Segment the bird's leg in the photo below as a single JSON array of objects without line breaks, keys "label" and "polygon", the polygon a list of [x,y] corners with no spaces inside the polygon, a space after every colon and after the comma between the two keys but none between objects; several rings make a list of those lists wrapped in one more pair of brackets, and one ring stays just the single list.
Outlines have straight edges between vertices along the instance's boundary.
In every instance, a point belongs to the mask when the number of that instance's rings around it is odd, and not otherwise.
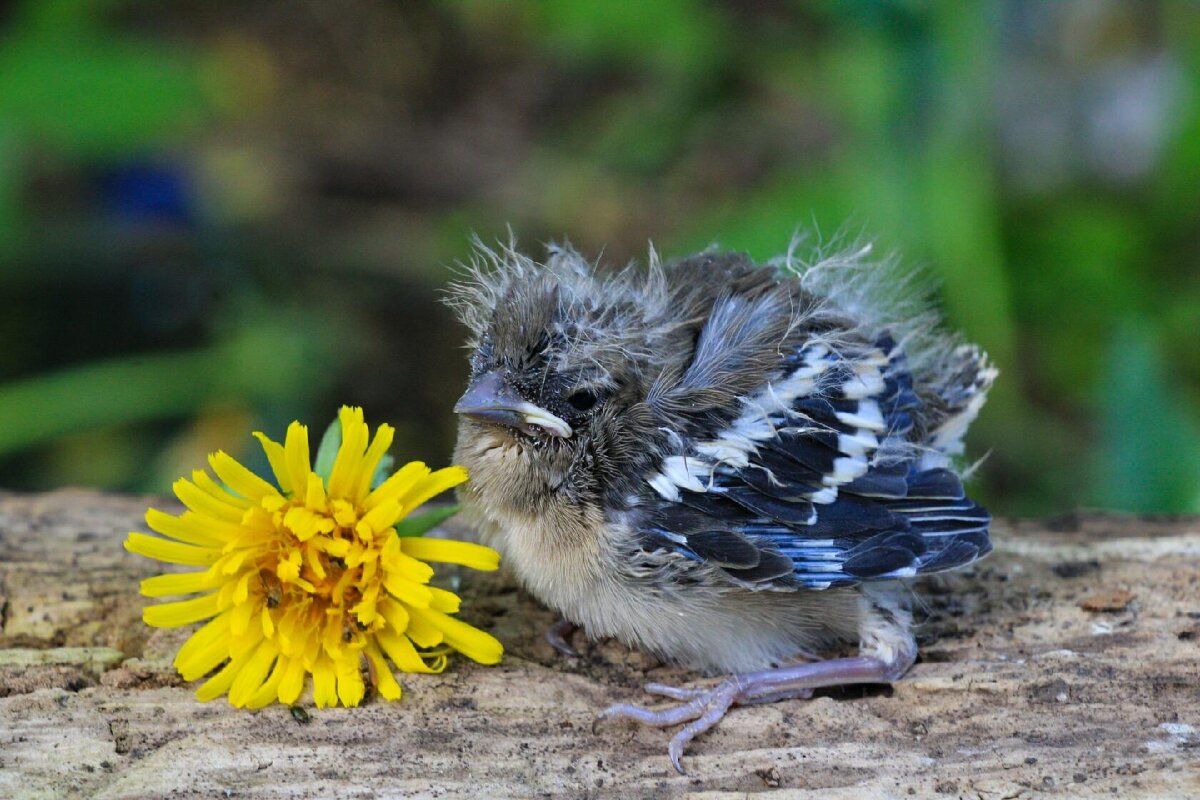
[{"label": "bird's leg", "polygon": [[546,630],[544,636],[546,641],[560,654],[569,657],[579,657],[579,652],[566,640],[578,629],[575,624],[564,618],[559,620]]},{"label": "bird's leg", "polygon": [[[645,685],[644,689],[647,693],[659,695],[681,701],[690,701],[700,697],[705,697],[710,693],[709,689],[678,687],[654,682]],[[734,705],[754,705],[770,703],[788,699],[810,699],[812,695],[812,690],[807,688],[781,690],[780,692],[751,697],[741,697],[735,700]]]},{"label": "bird's leg", "polygon": [[615,704],[597,716],[597,723],[611,718],[628,718],[645,725],[661,727],[687,723],[670,741],[669,754],[675,769],[683,775],[681,759],[684,748],[696,736],[716,726],[732,705],[757,705],[786,699],[811,697],[813,689],[841,685],[868,683],[888,683],[900,677],[911,664],[911,657],[895,663],[874,656],[859,656],[793,665],[769,670],[731,675],[710,689],[690,689],[653,683],[646,686],[646,691],[681,701],[676,707],[660,710],[652,710],[630,704]]}]

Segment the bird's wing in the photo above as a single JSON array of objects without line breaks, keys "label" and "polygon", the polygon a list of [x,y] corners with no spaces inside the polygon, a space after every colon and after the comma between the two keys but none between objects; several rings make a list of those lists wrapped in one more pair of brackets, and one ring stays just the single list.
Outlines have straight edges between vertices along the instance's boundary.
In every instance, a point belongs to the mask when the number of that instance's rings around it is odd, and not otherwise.
[{"label": "bird's wing", "polygon": [[737,583],[759,589],[825,588],[944,570],[968,563],[989,552],[989,513],[965,496],[959,477],[941,462],[931,468],[923,455],[937,446],[935,438],[912,430],[920,405],[902,349],[887,336],[869,345],[840,347],[836,352],[823,344],[810,344],[788,357],[784,376],[745,401],[742,414],[712,439],[684,442],[681,454],[665,458],[659,470],[647,478],[652,489],[643,505],[642,546],[647,549],[665,548],[719,567]]}]

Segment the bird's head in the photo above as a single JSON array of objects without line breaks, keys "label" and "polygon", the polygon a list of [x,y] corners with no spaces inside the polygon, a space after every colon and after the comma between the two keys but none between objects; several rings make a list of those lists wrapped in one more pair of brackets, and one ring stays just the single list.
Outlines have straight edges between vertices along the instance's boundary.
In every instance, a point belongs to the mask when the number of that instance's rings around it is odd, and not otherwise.
[{"label": "bird's head", "polygon": [[456,285],[450,299],[469,329],[470,375],[467,389],[454,407],[461,420],[456,460],[471,470],[473,491],[494,494],[490,501],[529,507],[556,493],[578,503],[616,492],[657,435],[653,416],[644,402],[650,385],[664,366],[655,351],[663,332],[658,317],[664,304],[653,273],[626,271],[599,277],[575,251],[553,248],[546,264],[538,264],[508,248],[500,252],[480,251],[487,262],[471,268],[468,279]]}]

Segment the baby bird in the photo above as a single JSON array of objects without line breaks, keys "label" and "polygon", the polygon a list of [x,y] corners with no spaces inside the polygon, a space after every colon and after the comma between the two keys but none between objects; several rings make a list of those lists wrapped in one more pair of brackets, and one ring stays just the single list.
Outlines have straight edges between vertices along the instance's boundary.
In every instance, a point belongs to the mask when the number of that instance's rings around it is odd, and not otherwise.
[{"label": "baby bird", "polygon": [[[731,706],[807,697],[815,687],[899,680],[917,655],[902,579],[966,565],[989,553],[989,513],[966,497],[956,468],[964,433],[978,413],[996,374],[981,351],[943,332],[895,266],[868,262],[869,248],[804,265],[790,254],[760,267],[741,254],[707,252],[664,265],[652,251],[646,268],[598,269],[570,248],[551,246],[545,263],[537,263],[510,245],[495,252],[481,247],[465,281],[455,285],[450,298],[470,332],[471,383],[454,409],[460,416],[455,462],[467,467],[472,478],[461,495],[465,513],[533,595],[594,638],[609,637],[702,672],[730,676],[709,690],[649,684],[646,691],[679,701],[665,711],[615,704],[597,719],[623,717],[654,726],[683,725],[670,742],[669,756],[680,773],[683,749],[693,737],[717,724]],[[820,661],[821,653],[856,646],[857,655]]]}]

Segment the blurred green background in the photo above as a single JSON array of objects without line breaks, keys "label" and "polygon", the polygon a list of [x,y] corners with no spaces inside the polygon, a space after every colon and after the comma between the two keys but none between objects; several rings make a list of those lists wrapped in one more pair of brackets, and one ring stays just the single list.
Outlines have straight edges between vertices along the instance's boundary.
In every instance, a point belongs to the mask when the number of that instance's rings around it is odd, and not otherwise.
[{"label": "blurred green background", "polygon": [[784,250],[795,229],[868,236],[933,276],[947,317],[990,350],[1004,374],[970,439],[974,455],[986,454],[976,490],[1002,514],[1058,513],[1078,506],[1181,512],[1200,508],[1200,3],[1002,0],[991,2],[609,0],[605,3],[359,0],[27,0],[0,4],[0,487],[41,489],[70,484],[159,492],[218,447],[256,463],[249,429],[280,435],[293,417],[321,430],[340,403],[364,404],[370,420],[397,424],[396,456],[446,463],[453,441],[451,406],[465,380],[462,332],[437,299],[454,262],[468,255],[470,233],[494,240],[511,224],[528,250],[565,236],[585,252],[619,263],[645,254],[648,242],[677,257],[715,242],[765,259]]}]

